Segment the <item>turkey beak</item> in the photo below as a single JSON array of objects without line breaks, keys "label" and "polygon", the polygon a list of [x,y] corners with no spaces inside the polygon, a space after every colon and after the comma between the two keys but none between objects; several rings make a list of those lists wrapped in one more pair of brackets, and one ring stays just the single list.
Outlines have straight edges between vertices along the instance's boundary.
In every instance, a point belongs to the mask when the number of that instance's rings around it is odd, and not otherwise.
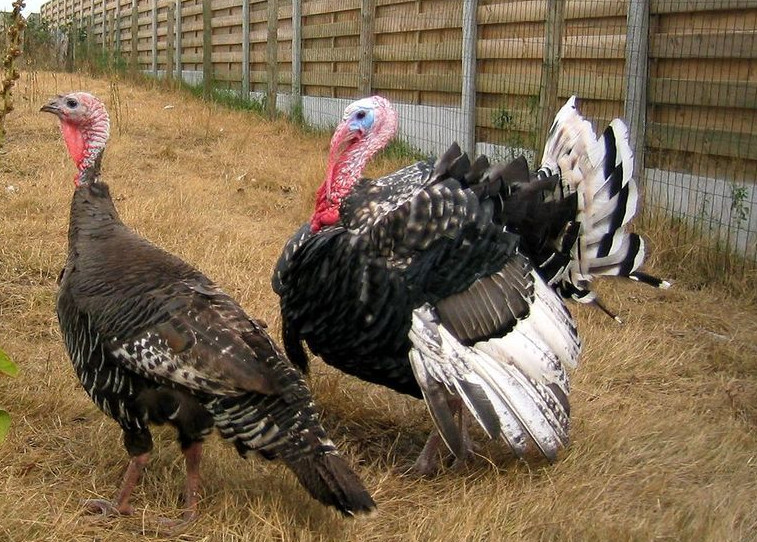
[{"label": "turkey beak", "polygon": [[60,96],[58,96],[40,108],[40,112],[46,112],[54,114],[58,116],[61,110],[59,104]]}]

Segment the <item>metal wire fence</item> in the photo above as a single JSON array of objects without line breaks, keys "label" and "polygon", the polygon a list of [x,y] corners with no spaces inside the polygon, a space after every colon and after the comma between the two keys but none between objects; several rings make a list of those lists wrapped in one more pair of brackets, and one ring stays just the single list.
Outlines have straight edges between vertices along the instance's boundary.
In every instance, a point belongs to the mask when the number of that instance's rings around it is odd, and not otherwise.
[{"label": "metal wire fence", "polygon": [[378,92],[399,104],[402,139],[424,153],[439,153],[455,139],[466,149],[504,159],[524,152],[532,161],[539,153],[553,115],[568,96],[579,95],[581,109],[600,131],[613,117],[625,117],[630,127],[637,174],[644,189],[648,223],[668,223],[673,245],[699,244],[730,257],[716,260],[734,271],[753,270],[757,264],[757,54],[757,0],[330,0],[52,0],[42,7],[42,16],[57,32],[61,54],[72,68],[84,50],[98,50],[104,60],[144,72],[204,86],[207,93],[220,88],[260,102],[270,112],[281,110],[324,129],[337,123],[345,105],[355,98]]}]

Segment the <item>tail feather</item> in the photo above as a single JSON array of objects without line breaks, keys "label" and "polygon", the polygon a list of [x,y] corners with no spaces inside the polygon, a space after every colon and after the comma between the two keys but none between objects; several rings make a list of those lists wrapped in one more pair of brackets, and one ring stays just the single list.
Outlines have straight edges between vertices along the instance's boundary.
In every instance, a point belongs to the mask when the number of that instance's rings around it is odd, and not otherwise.
[{"label": "tail feather", "polygon": [[326,453],[318,455],[313,455],[286,462],[301,483],[315,499],[328,506],[332,506],[348,517],[360,514],[373,514],[377,508],[375,503],[358,476],[354,472],[343,457],[335,453]]},{"label": "tail feather", "polygon": [[629,278],[636,281],[644,283],[657,288],[664,289],[670,288],[672,284],[669,281],[658,278],[640,271],[636,271],[629,274]]},{"label": "tail feather", "polygon": [[657,286],[669,283],[638,271],[644,262],[645,250],[643,239],[637,234],[628,232],[626,228],[636,214],[639,202],[639,190],[633,175],[633,153],[630,147],[627,126],[619,119],[614,119],[598,139],[590,124],[577,110],[575,97],[571,97],[556,116],[548,137],[538,175],[543,176],[559,173],[560,183],[548,199],[560,200],[573,195],[576,199],[575,217],[563,229],[564,234],[553,240],[554,255],[543,259],[540,263],[546,278],[554,282],[560,291],[581,302],[597,304],[611,315],[599,302],[590,284],[595,276],[622,276]]},{"label": "tail feather", "polygon": [[461,438],[448,404],[449,397],[458,396],[491,439],[501,436],[518,456],[524,456],[532,443],[548,460],[554,460],[559,450],[569,443],[569,387],[565,367],[575,364],[580,348],[574,324],[563,304],[551,289],[538,278],[533,300],[527,315],[503,335],[480,341],[471,346],[465,346],[452,335],[440,321],[435,309],[427,304],[414,311],[410,337],[413,344],[410,354],[411,364],[437,428],[451,451],[458,455]]},{"label": "tail feather", "polygon": [[243,457],[251,451],[256,451],[268,460],[281,459],[293,470],[302,484],[314,498],[327,505],[333,506],[346,515],[370,512],[375,508],[375,504],[359,478],[340,455],[320,424],[311,396],[296,369],[282,367],[280,372],[282,393],[268,395],[249,393],[237,396],[213,397],[204,404],[214,417],[215,424],[222,436],[232,442]]}]

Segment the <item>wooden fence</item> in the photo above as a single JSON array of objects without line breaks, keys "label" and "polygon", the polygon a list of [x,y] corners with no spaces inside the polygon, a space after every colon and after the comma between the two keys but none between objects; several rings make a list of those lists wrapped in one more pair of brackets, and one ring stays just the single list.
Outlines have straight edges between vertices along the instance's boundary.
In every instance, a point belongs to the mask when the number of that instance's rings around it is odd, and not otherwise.
[{"label": "wooden fence", "polygon": [[630,117],[638,138],[637,150],[646,149],[646,166],[753,182],[757,175],[757,0],[516,0],[57,0],[52,0],[42,6],[42,16],[56,28],[72,23],[87,30],[91,41],[119,55],[141,71],[200,79],[243,92],[283,93],[318,97],[349,98],[376,92],[403,103],[462,108],[467,121],[463,140],[534,148],[557,102],[574,93],[582,98],[582,111],[603,123],[617,115]]}]

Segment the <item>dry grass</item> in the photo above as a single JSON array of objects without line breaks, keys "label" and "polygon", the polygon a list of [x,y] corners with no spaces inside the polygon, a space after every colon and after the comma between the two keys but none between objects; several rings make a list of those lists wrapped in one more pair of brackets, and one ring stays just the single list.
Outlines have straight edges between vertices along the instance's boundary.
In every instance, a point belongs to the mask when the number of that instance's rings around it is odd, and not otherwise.
[{"label": "dry grass", "polygon": [[[349,522],[312,501],[283,467],[260,460],[243,461],[219,438],[210,439],[204,464],[204,493],[200,518],[182,538],[189,540],[424,540],[455,541],[466,540],[655,540],[740,541],[757,539],[757,310],[753,304],[709,287],[693,290],[683,281],[668,293],[611,281],[600,284],[604,298],[628,320],[623,328],[588,307],[575,308],[585,342],[583,361],[573,378],[573,443],[556,465],[526,466],[488,444],[484,458],[464,472],[446,472],[432,480],[417,480],[398,474],[420,450],[430,423],[421,403],[360,383],[315,362],[311,383],[324,414],[324,423],[344,451],[350,455],[380,504],[378,517]],[[0,451],[0,540],[131,540],[145,529],[149,539],[154,514],[172,515],[181,491],[183,464],[170,431],[158,429],[155,455],[133,501],[141,515],[100,523],[80,514],[81,498],[113,494],[126,460],[116,425],[97,410],[78,385],[63,349],[54,314],[55,279],[63,263],[73,172],[52,117],[36,113],[45,98],[57,92],[87,89],[102,97],[111,108],[120,100],[104,169],[124,220],[152,240],[203,269],[241,302],[250,313],[278,329],[277,302],[269,287],[269,273],[285,239],[308,214],[314,187],[322,180],[328,137],[302,134],[283,122],[268,123],[252,115],[226,111],[166,91],[91,80],[79,75],[21,77],[17,111],[9,117],[6,153],[0,156],[0,343],[21,366],[20,378],[0,380],[0,403],[13,414],[12,432]]]}]

